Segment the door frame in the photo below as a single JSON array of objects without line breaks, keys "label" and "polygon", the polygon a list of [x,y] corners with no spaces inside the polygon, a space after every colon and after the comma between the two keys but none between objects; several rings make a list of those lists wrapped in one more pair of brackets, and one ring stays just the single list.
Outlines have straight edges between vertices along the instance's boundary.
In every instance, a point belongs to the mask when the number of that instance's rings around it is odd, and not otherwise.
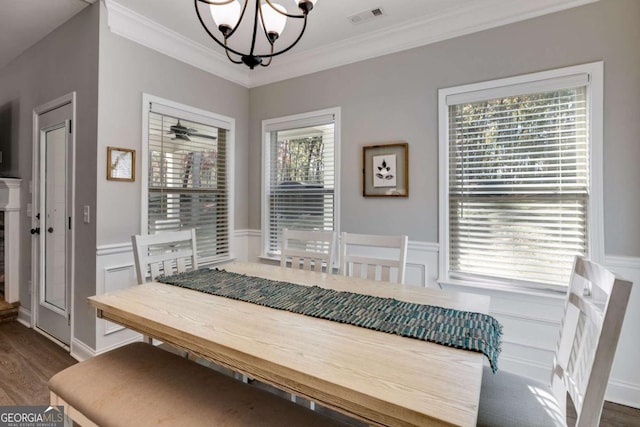
[{"label": "door frame", "polygon": [[70,166],[71,183],[70,187],[71,199],[71,245],[69,253],[70,277],[70,311],[71,315],[70,324],[70,340],[69,347],[45,332],[36,327],[39,300],[38,293],[40,268],[39,251],[39,239],[35,235],[31,237],[31,278],[30,282],[31,312],[31,328],[42,333],[65,348],[69,349],[74,338],[75,322],[75,243],[76,217],[75,212],[76,200],[76,175],[75,171],[76,159],[76,92],[73,91],[51,101],[36,107],[33,111],[32,162],[32,179],[30,185],[32,209],[27,209],[29,215],[31,228],[37,227],[38,223],[35,218],[36,207],[41,210],[39,196],[40,190],[39,186],[40,172],[40,116],[59,107],[70,104],[72,108],[71,133],[69,142],[71,146],[71,162]]}]

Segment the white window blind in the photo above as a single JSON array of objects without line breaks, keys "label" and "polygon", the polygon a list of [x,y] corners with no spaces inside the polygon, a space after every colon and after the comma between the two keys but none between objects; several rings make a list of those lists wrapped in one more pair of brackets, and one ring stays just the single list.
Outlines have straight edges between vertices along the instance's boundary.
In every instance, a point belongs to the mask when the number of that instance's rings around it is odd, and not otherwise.
[{"label": "white window blind", "polygon": [[528,93],[526,85],[508,88],[508,92],[492,98],[484,97],[482,91],[465,96],[447,97],[449,121],[448,175],[448,259],[449,277],[468,279],[498,278],[512,283],[523,282],[567,286],[574,255],[586,255],[588,248],[588,219],[590,190],[589,173],[589,112],[587,100],[587,77],[571,76],[571,78],[545,82]]},{"label": "white window blind", "polygon": [[282,228],[305,230],[334,230],[336,226],[336,166],[336,132],[335,115],[325,113],[292,120],[272,121],[264,126],[265,134],[265,167],[266,209],[264,221],[266,234],[265,243],[267,256],[279,255]]},{"label": "white window blind", "polygon": [[229,217],[230,204],[229,195],[228,168],[229,129],[213,125],[225,123],[187,112],[166,107],[153,103],[148,116],[148,234],[195,228],[199,260],[203,264],[230,258],[229,237],[230,232]]}]

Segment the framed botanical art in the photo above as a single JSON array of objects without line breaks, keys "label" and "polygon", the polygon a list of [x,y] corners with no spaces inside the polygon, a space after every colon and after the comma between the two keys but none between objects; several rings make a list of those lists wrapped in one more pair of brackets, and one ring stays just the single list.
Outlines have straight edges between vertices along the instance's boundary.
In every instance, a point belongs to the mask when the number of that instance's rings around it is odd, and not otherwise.
[{"label": "framed botanical art", "polygon": [[409,192],[408,171],[408,143],[401,142],[379,145],[363,146],[363,197],[408,197]]},{"label": "framed botanical art", "polygon": [[132,182],[135,181],[135,150],[131,149],[112,147],[107,147],[107,180],[126,181]]}]

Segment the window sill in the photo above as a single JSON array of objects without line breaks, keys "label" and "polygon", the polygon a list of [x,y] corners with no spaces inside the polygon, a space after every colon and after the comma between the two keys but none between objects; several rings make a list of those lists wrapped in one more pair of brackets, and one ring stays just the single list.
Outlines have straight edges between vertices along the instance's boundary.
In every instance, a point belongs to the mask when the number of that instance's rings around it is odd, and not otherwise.
[{"label": "window sill", "polygon": [[543,288],[534,288],[520,287],[488,283],[476,282],[452,279],[445,279],[439,278],[437,282],[441,289],[458,291],[472,293],[480,293],[498,294],[518,296],[526,296],[556,300],[564,300],[566,296],[566,290]]}]

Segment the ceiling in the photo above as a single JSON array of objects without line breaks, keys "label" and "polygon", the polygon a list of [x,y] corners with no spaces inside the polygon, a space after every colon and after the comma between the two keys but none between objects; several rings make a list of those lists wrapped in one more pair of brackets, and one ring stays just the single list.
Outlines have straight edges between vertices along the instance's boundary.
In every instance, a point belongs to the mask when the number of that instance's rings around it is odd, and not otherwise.
[{"label": "ceiling", "polygon": [[[259,67],[250,72],[244,65],[234,65],[227,60],[223,50],[208,37],[197,20],[193,0],[104,0],[108,11],[108,25],[113,32],[212,73],[250,87],[297,76],[458,36],[589,3],[595,0],[319,0],[309,15],[307,29],[301,41],[289,52],[274,59],[270,68]],[[0,15],[0,68],[95,0],[4,0],[3,11]],[[354,25],[348,17],[370,11],[377,8],[382,9],[384,15]],[[278,42],[285,43],[297,34],[298,22],[290,22]],[[277,0],[293,14],[297,9],[295,0]],[[238,33],[238,42],[244,46],[249,37]]]},{"label": "ceiling", "polygon": [[6,65],[30,47],[84,8],[90,5],[94,0],[2,0],[2,11],[0,15],[0,69]]}]

